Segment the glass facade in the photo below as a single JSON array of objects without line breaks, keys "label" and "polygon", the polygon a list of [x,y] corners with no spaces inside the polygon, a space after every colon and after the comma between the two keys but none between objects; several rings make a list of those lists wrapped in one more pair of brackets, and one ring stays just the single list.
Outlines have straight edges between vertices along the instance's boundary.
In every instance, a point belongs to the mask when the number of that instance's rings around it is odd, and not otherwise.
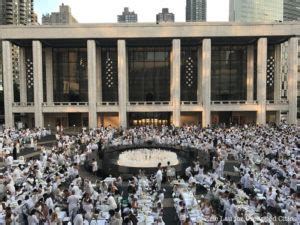
[{"label": "glass facade", "polygon": [[229,9],[229,21],[252,22],[259,22],[278,21],[282,21],[283,19],[283,1],[285,0],[230,0]]},{"label": "glass facade", "polygon": [[247,46],[213,46],[212,49],[211,82],[211,97],[212,101],[225,100],[246,100],[247,88]]},{"label": "glass facade", "polygon": [[198,71],[198,48],[196,47],[182,47],[181,56],[181,101],[197,101],[197,91]]},{"label": "glass facade", "polygon": [[102,101],[105,102],[118,102],[118,63],[117,48],[102,48],[101,50],[102,76]]},{"label": "glass facade", "polygon": [[88,102],[88,88],[87,65],[87,53],[85,48],[68,48],[70,49],[62,48],[53,48],[53,71],[54,93],[54,102]]},{"label": "glass facade", "polygon": [[128,48],[128,59],[129,97],[129,101],[170,101],[170,48],[166,47],[149,47],[145,48]]}]

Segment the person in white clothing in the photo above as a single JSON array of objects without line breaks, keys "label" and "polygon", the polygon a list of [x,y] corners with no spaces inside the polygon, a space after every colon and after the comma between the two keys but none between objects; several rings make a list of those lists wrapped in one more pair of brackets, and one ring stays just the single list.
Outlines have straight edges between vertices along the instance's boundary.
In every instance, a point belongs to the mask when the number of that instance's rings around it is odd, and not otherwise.
[{"label": "person in white clothing", "polygon": [[162,176],[162,171],[160,167],[158,167],[158,168],[155,178],[156,176],[156,181],[158,190],[161,190],[161,186],[163,175]]},{"label": "person in white clothing", "polygon": [[95,173],[95,176],[98,170],[98,165],[96,160],[94,158],[92,161],[92,171],[94,175]]},{"label": "person in white clothing", "polygon": [[73,223],[73,225],[83,225],[84,223],[84,217],[83,217],[85,213],[83,210],[82,210],[78,211],[78,212],[74,218]]},{"label": "person in white clothing", "polygon": [[118,207],[117,206],[116,202],[113,196],[109,194],[107,201],[107,203],[109,207],[110,210],[114,210]]},{"label": "person in white clothing", "polygon": [[67,200],[68,206],[69,217],[72,219],[76,217],[75,216],[78,210],[78,206],[79,198],[76,194],[75,196],[75,191],[72,191],[72,195],[69,196]]}]

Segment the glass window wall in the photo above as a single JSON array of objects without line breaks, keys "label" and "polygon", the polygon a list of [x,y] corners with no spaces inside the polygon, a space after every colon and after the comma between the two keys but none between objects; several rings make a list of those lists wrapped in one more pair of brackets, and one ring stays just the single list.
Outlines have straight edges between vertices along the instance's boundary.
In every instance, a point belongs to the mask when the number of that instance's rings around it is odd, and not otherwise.
[{"label": "glass window wall", "polygon": [[212,46],[212,57],[211,80],[211,99],[216,101],[221,100],[246,100],[247,86],[246,82],[247,78],[247,46]]},{"label": "glass window wall", "polygon": [[128,48],[128,63],[129,91],[129,101],[170,101],[170,48],[156,47],[148,47],[146,48]]},{"label": "glass window wall", "polygon": [[88,89],[87,66],[87,54],[86,49],[82,48],[71,48],[67,49],[63,48],[53,48],[53,70],[54,92],[54,102],[88,102]]}]

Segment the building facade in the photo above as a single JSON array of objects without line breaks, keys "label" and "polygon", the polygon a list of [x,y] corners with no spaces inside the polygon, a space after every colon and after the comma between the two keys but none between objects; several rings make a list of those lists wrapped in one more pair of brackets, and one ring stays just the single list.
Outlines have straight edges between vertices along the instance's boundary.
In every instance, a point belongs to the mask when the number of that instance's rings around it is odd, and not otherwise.
[{"label": "building facade", "polygon": [[[34,18],[35,20],[34,7],[34,0],[0,0],[0,25],[26,25],[35,23]],[[4,109],[3,88],[3,80],[2,61],[2,57],[0,57],[0,124],[3,124],[4,120]],[[14,71],[14,76],[17,77],[18,75],[18,48],[14,48],[12,52],[13,63],[15,68]],[[0,43],[0,55],[2,55],[2,43]]]},{"label": "building facade", "polygon": [[229,21],[252,22],[262,22],[283,21],[283,1],[285,0],[230,0],[229,7]]},{"label": "building facade", "polygon": [[[2,39],[4,79],[5,113],[6,126],[12,126],[21,121],[27,126],[46,127],[61,124],[65,127],[72,127],[109,125],[126,127],[150,124],[156,125],[171,124],[178,126],[185,124],[200,124],[204,127],[220,123],[233,124],[279,122],[282,114],[286,114],[288,123],[293,124],[297,123],[297,87],[298,63],[298,38],[300,34],[300,23],[293,22],[289,23],[259,23],[255,24],[217,23],[174,23],[152,24],[93,24],[45,27],[24,27],[4,26],[0,27],[0,39]],[[18,46],[21,50],[21,70],[18,82],[14,79],[11,54],[13,46]],[[280,73],[281,45],[288,41],[288,64],[285,74]],[[14,88],[20,89],[19,96],[15,96]],[[287,94],[282,96],[283,85]]]},{"label": "building facade", "polygon": [[134,23],[138,22],[138,15],[133,11],[129,11],[129,8],[127,7],[125,7],[123,13],[122,11],[122,15],[118,15],[117,19],[118,21],[118,23]]},{"label": "building facade", "polygon": [[156,16],[156,23],[171,22],[175,22],[175,17],[174,13],[169,12],[169,9],[167,8],[163,8],[161,13],[158,13]]},{"label": "building facade", "polygon": [[59,6],[59,12],[52,12],[51,14],[47,14],[42,16],[42,24],[45,25],[64,24],[70,24],[77,23],[77,21],[73,16],[71,12],[71,8],[67,5],[62,4],[62,5]]},{"label": "building facade", "polygon": [[291,21],[300,20],[300,0],[284,0],[284,4],[283,19],[285,21]]},{"label": "building facade", "polygon": [[207,7],[207,5],[206,0],[186,0],[186,22],[193,22],[202,21],[206,21]]}]

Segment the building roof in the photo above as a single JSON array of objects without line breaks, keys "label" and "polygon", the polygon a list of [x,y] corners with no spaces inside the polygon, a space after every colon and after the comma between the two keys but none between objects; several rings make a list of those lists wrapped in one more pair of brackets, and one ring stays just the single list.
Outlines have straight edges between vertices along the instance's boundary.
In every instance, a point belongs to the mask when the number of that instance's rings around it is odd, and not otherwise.
[{"label": "building roof", "polygon": [[248,23],[226,22],[199,22],[177,23],[166,23],[162,24],[150,23],[127,23],[123,24],[119,23],[103,24],[81,24],[61,25],[21,26],[14,26],[8,25],[4,26],[0,26],[0,39],[14,40],[31,39],[84,39],[113,38],[117,39],[140,38],[199,38],[242,37],[264,37],[268,36],[277,37],[281,37],[300,36],[300,21],[292,21],[294,22],[274,23]]}]

